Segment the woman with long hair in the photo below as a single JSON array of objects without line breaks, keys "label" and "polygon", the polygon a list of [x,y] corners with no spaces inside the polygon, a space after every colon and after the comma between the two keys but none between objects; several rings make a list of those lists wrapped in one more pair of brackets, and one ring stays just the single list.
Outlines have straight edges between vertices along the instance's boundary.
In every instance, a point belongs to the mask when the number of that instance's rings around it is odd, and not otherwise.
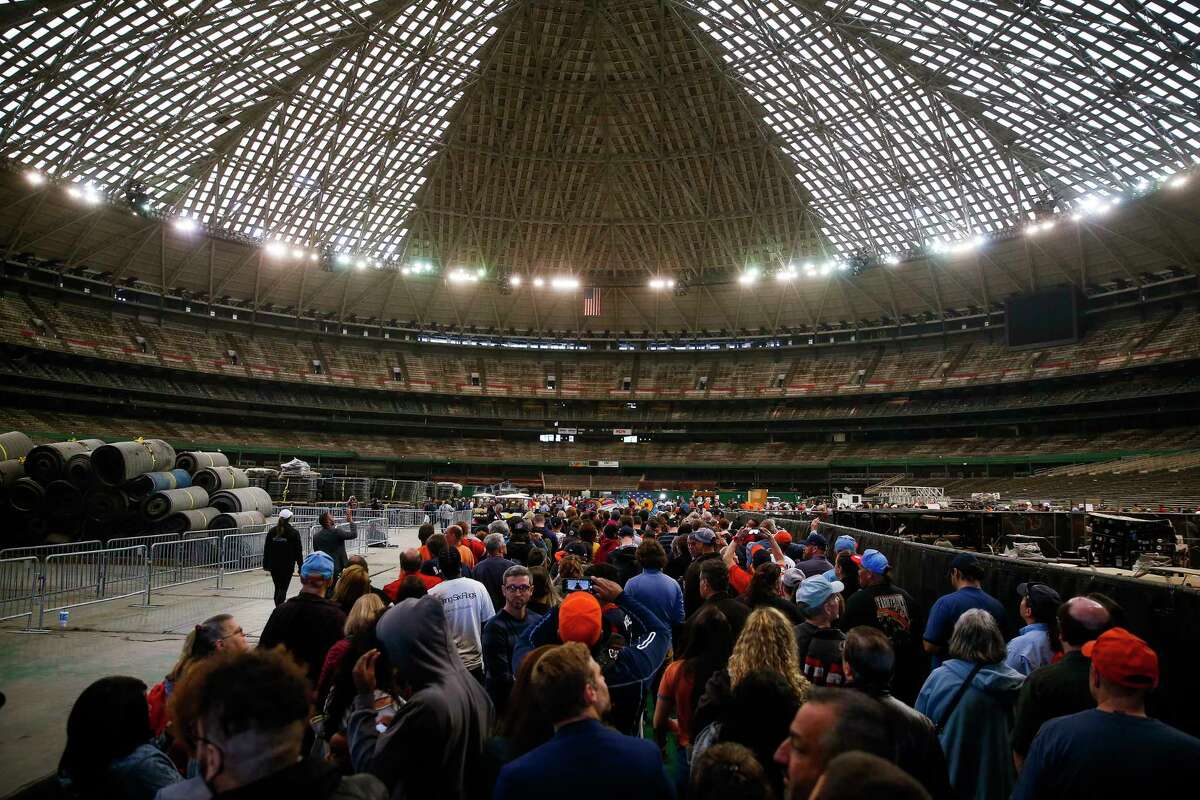
[{"label": "woman with long hair", "polygon": [[292,512],[288,509],[281,509],[277,522],[265,535],[263,558],[263,569],[271,574],[274,587],[274,605],[279,606],[286,600],[287,592],[294,574],[298,575],[304,557],[303,548],[299,534],[290,523]]},{"label": "woman with long hair", "polygon": [[348,616],[358,599],[369,592],[370,580],[367,570],[358,565],[350,565],[343,570],[334,589],[332,599]]},{"label": "woman with long hair", "polygon": [[59,764],[59,781],[75,797],[102,800],[152,800],[159,790],[183,779],[169,758],[152,743],[145,684],[135,677],[113,676],[100,679],[86,688],[73,705],[67,721],[67,743]]},{"label": "woman with long hair", "polygon": [[500,770],[503,766],[548,741],[554,734],[554,727],[532,685],[532,674],[537,664],[547,652],[555,649],[559,645],[543,645],[532,650],[523,658],[517,670],[505,713],[497,722],[495,734],[484,743],[482,768],[485,772],[484,786],[493,786]]},{"label": "woman with long hair", "polygon": [[555,584],[550,578],[548,571],[542,566],[530,568],[533,587],[530,600],[527,604],[528,610],[544,615],[561,603],[561,596]]},{"label": "woman with long hair", "polygon": [[350,648],[351,643],[356,636],[373,627],[378,617],[385,608],[383,601],[373,593],[367,593],[358,598],[353,605],[343,628],[344,638],[333,645],[327,653],[317,685],[317,708],[321,708],[337,674],[342,660]]},{"label": "woman with long hair", "polygon": [[689,624],[684,648],[675,661],[668,665],[660,682],[654,716],[654,728],[659,748],[665,746],[668,733],[675,732],[680,748],[688,748],[692,714],[709,680],[715,672],[726,667],[733,645],[731,626],[724,613],[716,606],[704,606],[698,611]]},{"label": "woman with long hair", "polygon": [[784,614],[793,625],[800,624],[803,620],[797,605],[781,596],[781,581],[782,571],[776,563],[763,563],[755,569],[748,587],[742,599],[752,610],[761,607],[774,608]]},{"label": "woman with long hair", "polygon": [[801,672],[796,639],[792,625],[780,611],[769,607],[761,607],[750,614],[734,646],[726,669],[716,671],[709,680],[693,716],[690,734],[693,740],[709,725],[723,720],[732,704],[734,691],[745,676],[757,670],[764,670],[778,674],[786,681],[800,704],[807,700],[811,685]]}]

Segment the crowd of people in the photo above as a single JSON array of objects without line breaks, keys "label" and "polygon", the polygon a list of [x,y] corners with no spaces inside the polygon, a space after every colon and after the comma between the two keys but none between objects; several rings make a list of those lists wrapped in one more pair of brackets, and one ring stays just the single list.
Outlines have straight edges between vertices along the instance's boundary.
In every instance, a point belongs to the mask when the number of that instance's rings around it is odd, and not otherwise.
[{"label": "crowd of people", "polygon": [[419,546],[401,552],[397,579],[376,588],[363,556],[335,557],[349,529],[321,522],[334,555],[319,549],[301,558],[281,523],[272,573],[299,565],[301,591],[278,603],[253,649],[235,618],[220,614],[194,627],[173,670],[151,688],[128,676],[103,678],[82,693],[71,712],[58,781],[74,797],[172,800],[237,797],[525,799],[552,795],[573,798],[775,798],[1088,798],[1116,796],[1169,782],[1200,786],[1200,740],[1147,716],[1146,699],[1161,675],[1155,650],[1127,628],[1122,608],[1102,594],[1062,598],[1048,583],[1022,583],[1015,598],[994,598],[983,589],[984,562],[965,551],[953,559],[943,595],[926,610],[896,581],[888,556],[845,535],[827,539],[819,522],[793,533],[764,518],[734,529],[722,514],[688,509],[667,517],[637,507],[583,510],[563,502],[504,519],[498,513],[480,530],[434,521],[419,529]]}]

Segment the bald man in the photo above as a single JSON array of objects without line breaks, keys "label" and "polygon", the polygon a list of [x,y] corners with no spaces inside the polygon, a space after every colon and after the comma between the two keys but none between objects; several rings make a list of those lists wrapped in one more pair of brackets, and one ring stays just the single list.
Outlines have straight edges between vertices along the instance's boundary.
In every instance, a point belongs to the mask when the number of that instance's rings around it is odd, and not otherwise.
[{"label": "bald man", "polygon": [[1090,660],[1081,653],[1084,644],[1095,639],[1112,625],[1110,614],[1100,603],[1087,597],[1076,596],[1059,605],[1057,616],[1064,655],[1059,662],[1034,670],[1025,681],[1018,699],[1013,737],[1014,760],[1019,770],[1035,736],[1042,725],[1050,719],[1094,708],[1096,703],[1089,688]]}]

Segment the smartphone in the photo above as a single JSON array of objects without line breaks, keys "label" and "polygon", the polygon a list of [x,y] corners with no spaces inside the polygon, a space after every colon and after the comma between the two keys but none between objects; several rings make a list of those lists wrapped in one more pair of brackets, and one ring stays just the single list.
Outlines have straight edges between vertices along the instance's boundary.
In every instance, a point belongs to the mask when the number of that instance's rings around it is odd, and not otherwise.
[{"label": "smartphone", "polygon": [[566,592],[570,593],[578,591],[586,591],[590,592],[592,589],[592,583],[590,579],[584,578],[575,579],[569,578],[565,580],[566,588]]}]

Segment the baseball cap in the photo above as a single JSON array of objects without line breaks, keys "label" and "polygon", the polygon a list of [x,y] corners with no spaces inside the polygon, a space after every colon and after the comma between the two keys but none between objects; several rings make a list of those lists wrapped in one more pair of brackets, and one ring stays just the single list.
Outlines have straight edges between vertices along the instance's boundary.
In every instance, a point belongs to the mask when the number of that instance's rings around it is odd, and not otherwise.
[{"label": "baseball cap", "polygon": [[822,573],[821,573],[826,579],[832,582],[837,579],[836,569],[832,568]]},{"label": "baseball cap", "polygon": [[784,586],[789,589],[794,589],[799,586],[806,576],[799,568],[792,568],[783,572],[781,580]]},{"label": "baseball cap", "polygon": [[280,511],[278,515],[279,518],[285,520],[290,519],[293,515],[291,510],[285,508]]},{"label": "baseball cap", "polygon": [[857,549],[857,544],[855,539],[848,535],[839,535],[835,542],[835,553],[845,550],[854,553]]},{"label": "baseball cap", "polygon": [[601,607],[597,598],[589,592],[578,591],[568,594],[559,607],[558,634],[562,642],[580,642],[590,647],[598,641],[602,632]]},{"label": "baseball cap", "polygon": [[750,550],[751,554],[751,560],[754,567],[757,567],[763,564],[772,562],[772,554],[768,548],[760,543],[752,546]]},{"label": "baseball cap", "polygon": [[327,554],[321,551],[314,551],[307,556],[302,563],[300,573],[302,578],[318,575],[327,579],[332,578],[334,570],[334,563],[331,557]]},{"label": "baseball cap", "polygon": [[857,559],[860,566],[875,575],[883,575],[890,565],[886,556],[876,549],[868,549]]},{"label": "baseball cap", "polygon": [[1051,609],[1056,608],[1061,602],[1061,597],[1055,589],[1045,584],[1033,582],[1026,582],[1017,585],[1017,592],[1019,596],[1028,599],[1030,606],[1045,606]]},{"label": "baseball cap", "polygon": [[823,548],[827,548],[828,544],[826,537],[819,533],[813,532],[805,538],[805,544],[817,546]]},{"label": "baseball cap", "polygon": [[1106,679],[1118,684],[1132,688],[1151,689],[1158,685],[1159,674],[1158,659],[1154,650],[1143,640],[1120,627],[1107,630],[1095,640],[1082,645],[1083,656],[1090,658],[1097,672]]},{"label": "baseball cap", "polygon": [[586,559],[589,555],[589,548],[586,542],[580,541],[574,541],[567,545],[566,550],[567,554],[575,555]]},{"label": "baseball cap", "polygon": [[709,528],[700,528],[690,534],[690,537],[706,545],[714,544],[716,540],[716,534]]},{"label": "baseball cap", "polygon": [[978,565],[978,561],[975,555],[971,553],[965,552],[957,555],[951,560],[950,567],[953,569],[961,569],[967,567]]},{"label": "baseball cap", "polygon": [[814,575],[803,580],[798,587],[796,594],[796,601],[804,610],[812,610],[818,608],[834,594],[843,591],[845,585],[839,581],[831,581],[823,575]]},{"label": "baseball cap", "polygon": [[775,538],[778,543],[782,546],[786,546],[792,542],[792,536],[787,530],[781,530],[776,533]]},{"label": "baseball cap", "polygon": [[635,529],[631,526],[626,525],[621,527],[619,531],[620,537],[635,537]]}]

